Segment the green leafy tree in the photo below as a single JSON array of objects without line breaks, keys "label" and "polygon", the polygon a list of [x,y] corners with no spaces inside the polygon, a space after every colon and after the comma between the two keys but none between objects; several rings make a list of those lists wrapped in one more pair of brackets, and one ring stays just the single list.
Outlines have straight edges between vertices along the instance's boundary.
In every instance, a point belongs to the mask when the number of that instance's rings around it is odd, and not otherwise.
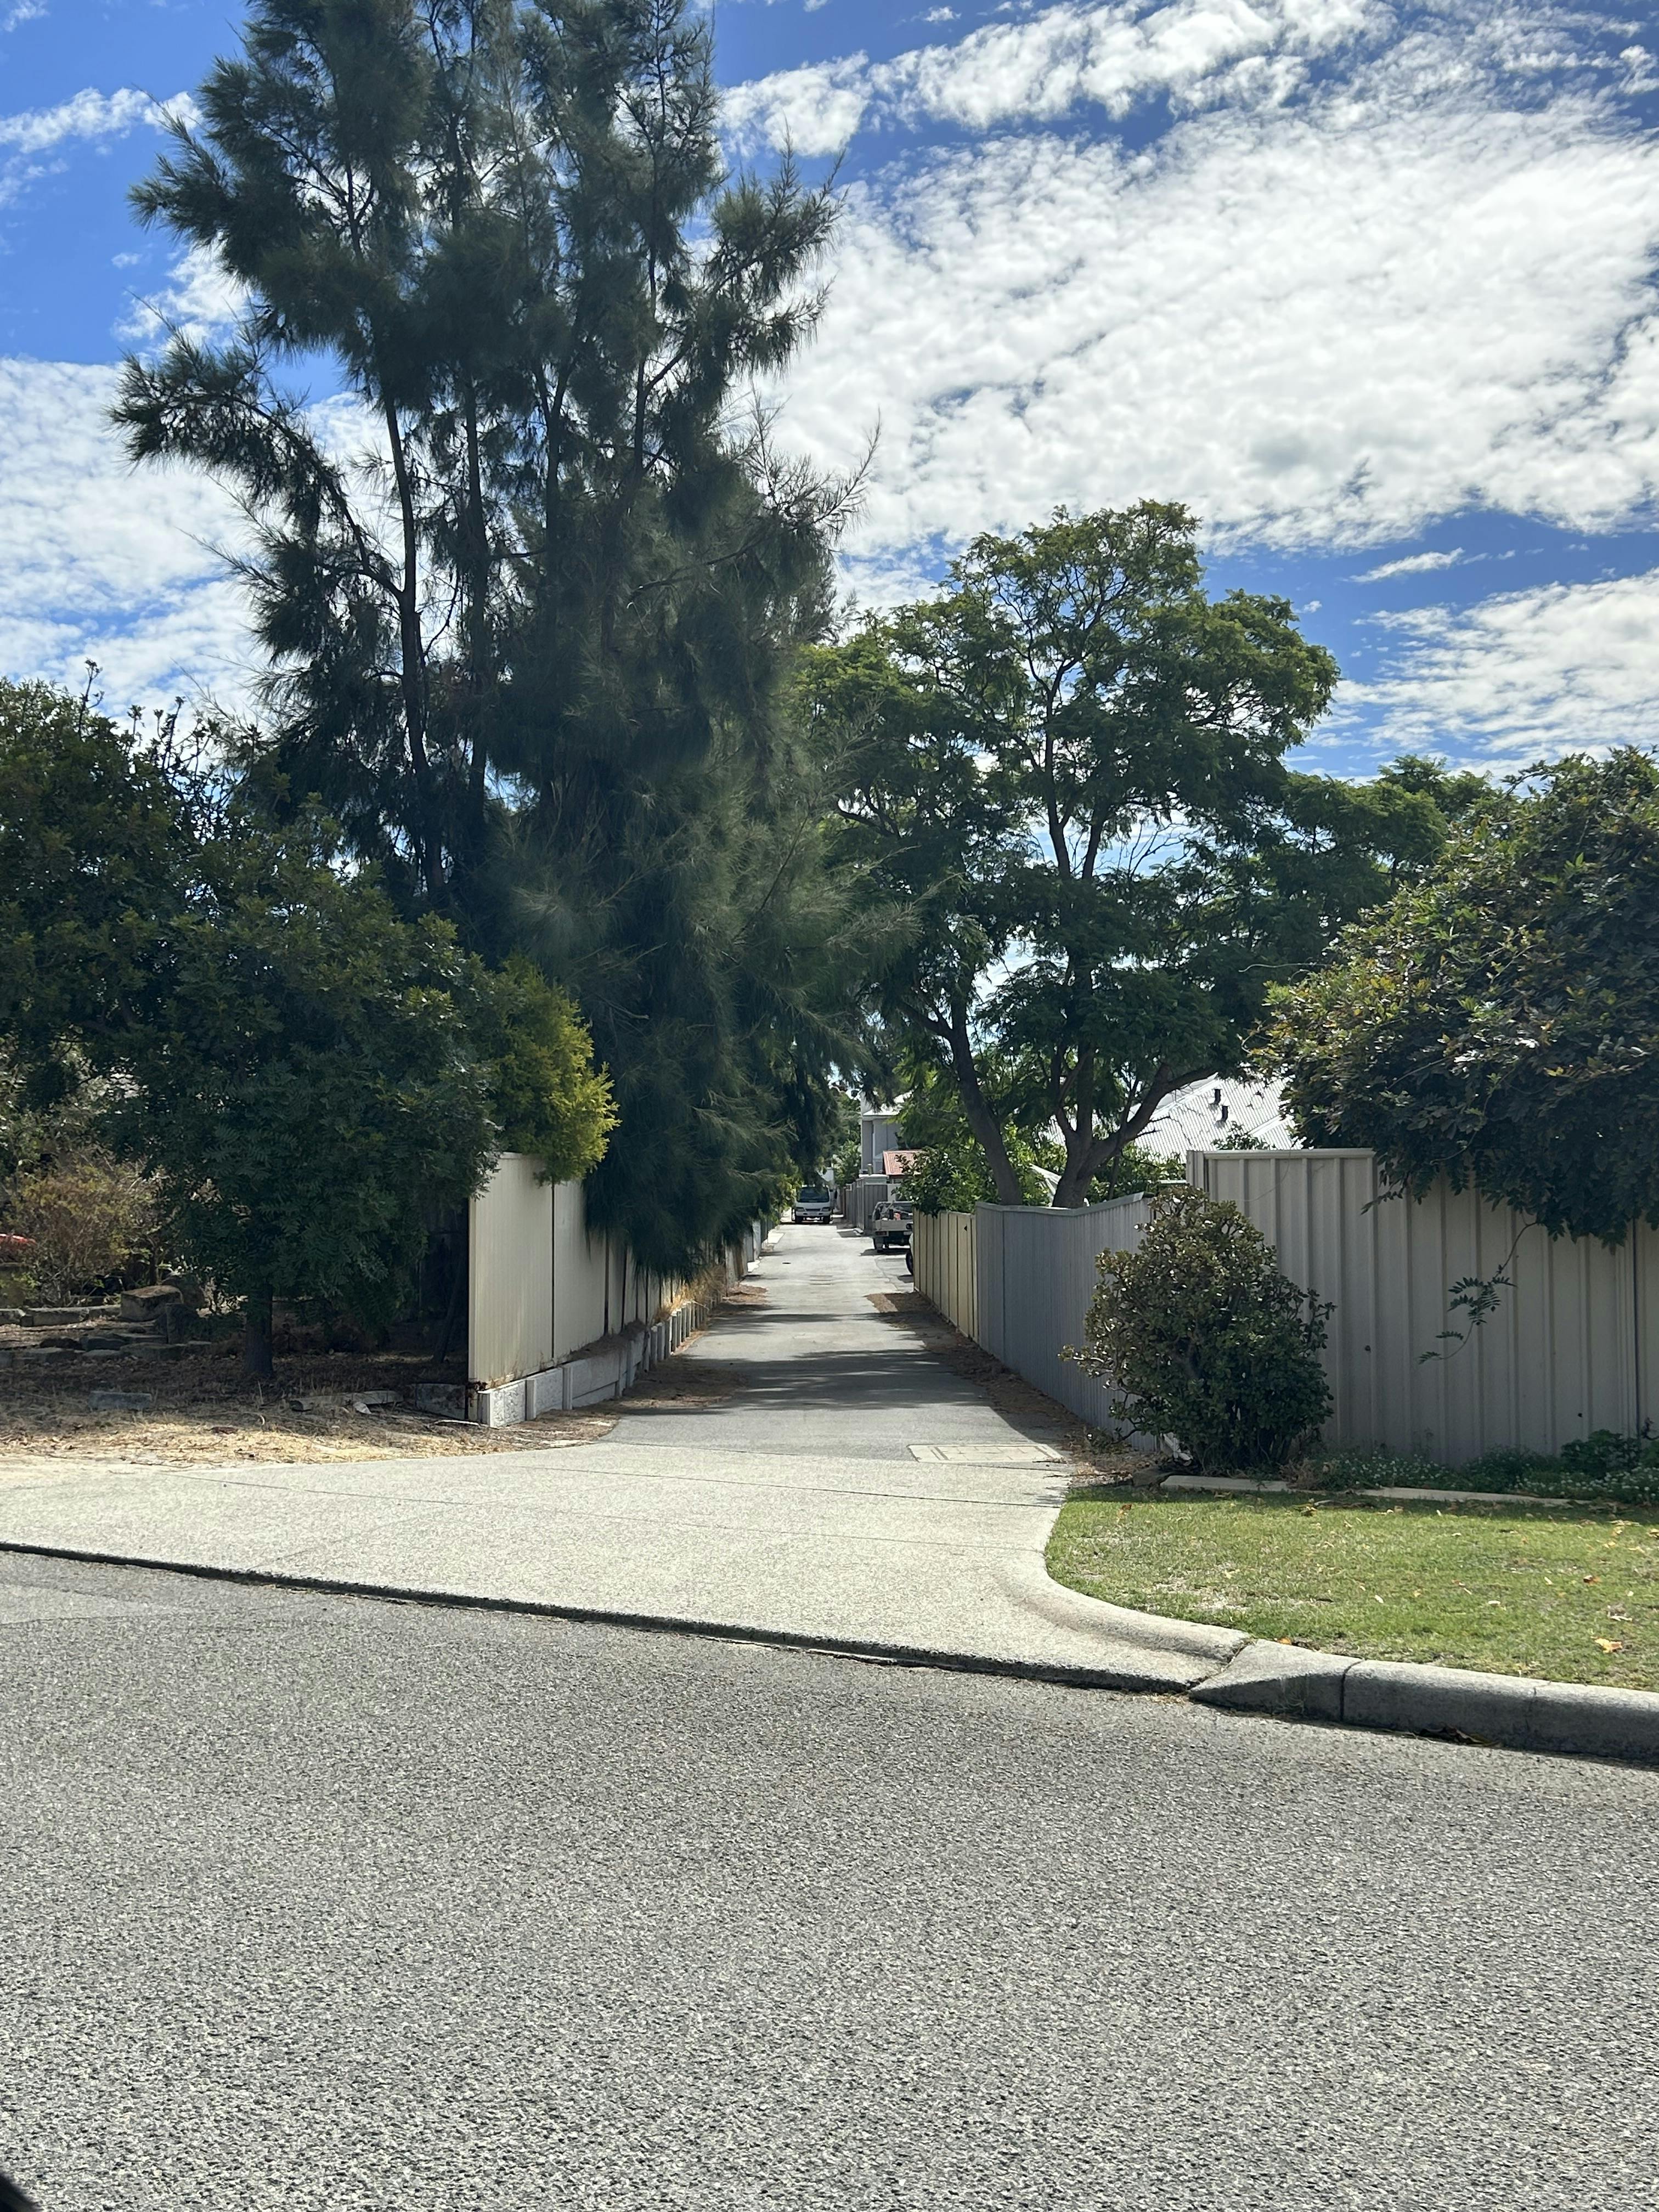
[{"label": "green leafy tree", "polygon": [[[810,274],[835,220],[829,195],[803,190],[787,161],[769,183],[724,173],[706,21],[686,0],[254,0],[240,54],[216,65],[138,207],[238,280],[248,305],[228,343],[178,338],[157,361],[130,362],[119,415],[135,458],[204,467],[232,487],[257,526],[243,569],[271,672],[272,737],[258,747],[271,790],[320,803],[404,907],[448,912],[470,947],[495,963],[520,951],[577,997],[612,1078],[620,1133],[590,1194],[649,1265],[690,1265],[727,1235],[787,1164],[815,1164],[834,1060],[857,1060],[855,905],[824,871],[823,823],[790,754],[781,686],[795,644],[821,630],[829,601],[828,541],[848,492],[782,460],[744,395],[788,362],[819,312]],[[356,410],[308,410],[300,392],[322,356]]]},{"label": "green leafy tree", "polygon": [[185,851],[173,795],[160,763],[136,748],[132,735],[95,710],[89,689],[76,698],[42,684],[0,684],[0,1038],[6,1040],[15,1114],[50,1107],[79,1090],[87,1069],[75,1041],[84,1036],[94,1050],[112,1040],[157,950],[164,921],[176,897]]},{"label": "green leafy tree", "polygon": [[[459,947],[453,925],[435,915],[405,920],[370,872],[344,866],[332,826],[313,815],[273,825],[246,785],[171,741],[148,746],[82,702],[0,690],[0,792],[17,803],[7,821],[23,855],[0,916],[0,959],[11,1018],[10,1088],[37,1078],[66,1116],[68,1085],[97,1093],[95,1121],[122,1155],[155,1176],[174,1248],[246,1304],[246,1364],[267,1373],[273,1298],[321,1298],[372,1322],[386,1319],[404,1296],[432,1205],[464,1202],[505,1139],[538,1152],[554,1175],[580,1174],[601,1158],[614,1115],[586,1031],[568,1001],[522,959],[494,974]],[[41,954],[56,945],[73,946],[79,965],[66,979]]]},{"label": "green leafy tree", "polygon": [[1319,1360],[1329,1310],[1279,1272],[1267,1239],[1238,1209],[1185,1185],[1166,1188],[1152,1201],[1152,1218],[1134,1250],[1103,1253],[1097,1262],[1098,1285],[1085,1322],[1085,1346],[1070,1354],[1079,1366],[1114,1386],[1116,1412],[1143,1433],[1173,1437],[1198,1468],[1223,1473],[1276,1470],[1311,1442],[1330,1411],[1330,1393]]},{"label": "green leafy tree", "polygon": [[1174,1091],[1203,1075],[1238,1072],[1270,982],[1316,960],[1340,922],[1389,894],[1394,868],[1425,862],[1445,833],[1432,797],[1399,782],[1358,787],[1288,771],[1283,760],[1327,707],[1337,674],[1329,655],[1299,635],[1285,602],[1237,592],[1213,601],[1204,592],[1192,518],[1181,507],[1146,502],[1127,510],[1054,518],[1012,538],[978,538],[939,596],[872,622],[844,645],[817,653],[804,679],[820,743],[836,765],[843,849],[908,910],[912,927],[879,982],[883,1009],[918,1053],[951,1073],[1000,1200],[1019,1203],[1021,1182],[1005,1134],[1010,1126],[1052,1127],[1064,1147],[1055,1204],[1079,1205]]},{"label": "green leafy tree", "polygon": [[[996,1202],[997,1194],[982,1147],[973,1133],[956,1086],[947,1073],[923,1063],[916,1064],[900,1124],[902,1142],[919,1153],[904,1178],[904,1197],[921,1212],[972,1211],[977,1204]],[[1048,1202],[1054,1171],[1060,1164],[1058,1146],[1051,1139],[1011,1123],[1002,1129],[1003,1142],[1018,1178],[1022,1204],[1040,1205]],[[1048,1170],[1047,1181],[1037,1170]]]},{"label": "green leafy tree", "polygon": [[1427,876],[1347,931],[1332,963],[1278,997],[1274,1046],[1287,1076],[1286,1102],[1306,1142],[1370,1146],[1395,1188],[1420,1195],[1441,1176],[1536,1217],[1548,1230],[1620,1243],[1638,1217],[1659,1224],[1659,768],[1650,754],[1628,747],[1600,760],[1576,757],[1530,771],[1468,811]]},{"label": "green leafy tree", "polygon": [[471,1025],[473,1037],[491,1065],[490,1111],[502,1148],[538,1158],[546,1181],[580,1181],[602,1161],[617,1121],[609,1077],[593,1064],[592,1040],[567,994],[554,988],[524,955],[513,955],[496,975],[475,972],[471,990],[480,1003]]},{"label": "green leafy tree", "polygon": [[167,944],[120,1046],[131,1093],[111,1120],[118,1143],[161,1179],[173,1241],[199,1271],[245,1301],[244,1366],[252,1374],[271,1371],[270,1316],[274,1299],[320,1299],[374,1325],[389,1322],[407,1294],[433,1206],[461,1205],[483,1179],[499,1141],[491,1115],[492,1069],[476,1050],[466,1018],[472,980],[449,927],[434,917],[407,924],[372,881],[343,878],[329,866],[325,843],[307,853],[291,833],[279,841],[233,830],[205,849],[190,902],[169,921]]}]

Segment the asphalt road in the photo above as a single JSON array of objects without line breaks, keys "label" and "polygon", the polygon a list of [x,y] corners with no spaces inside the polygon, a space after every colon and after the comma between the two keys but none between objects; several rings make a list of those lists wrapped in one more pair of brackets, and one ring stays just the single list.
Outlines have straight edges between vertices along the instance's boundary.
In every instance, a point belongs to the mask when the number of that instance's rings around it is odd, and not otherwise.
[{"label": "asphalt road", "polygon": [[1650,2206],[1659,2095],[1659,1775],[1218,1715],[1172,1701],[867,1665],[812,1654],[0,1557],[1,2157],[51,2212],[111,2208],[711,2208],[1144,2207],[1180,2212]]}]

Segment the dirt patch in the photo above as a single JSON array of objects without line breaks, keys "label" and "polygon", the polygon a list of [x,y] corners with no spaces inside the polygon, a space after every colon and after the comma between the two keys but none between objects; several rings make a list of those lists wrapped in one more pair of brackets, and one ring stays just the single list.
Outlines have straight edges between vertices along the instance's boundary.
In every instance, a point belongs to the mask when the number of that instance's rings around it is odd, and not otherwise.
[{"label": "dirt patch", "polygon": [[[87,1466],[226,1466],[479,1455],[572,1447],[605,1437],[627,1414],[719,1405],[742,1385],[737,1370],[674,1357],[641,1376],[624,1399],[507,1427],[489,1428],[416,1407],[416,1391],[423,1382],[457,1387],[464,1371],[417,1353],[298,1353],[279,1358],[276,1378],[261,1385],[240,1374],[239,1343],[223,1341],[171,1348],[166,1357],[25,1358],[0,1369],[0,1484],[27,1480],[60,1462]],[[764,1302],[760,1286],[744,1285],[720,1302],[744,1310]],[[93,1393],[148,1397],[143,1407],[94,1407]],[[32,1346],[39,1339],[12,1329],[5,1333]]]},{"label": "dirt patch", "polygon": [[724,1404],[744,1386],[744,1378],[736,1368],[708,1362],[671,1358],[643,1375],[612,1410],[616,1417],[666,1410],[696,1411]]},{"label": "dirt patch", "polygon": [[[63,1459],[126,1464],[198,1465],[453,1456],[550,1448],[584,1443],[607,1433],[617,1417],[613,1406],[552,1415],[512,1429],[495,1430],[416,1410],[411,1401],[418,1382],[456,1380],[416,1356],[326,1354],[283,1360],[275,1382],[252,1383],[240,1375],[238,1349],[209,1346],[170,1361],[105,1359],[90,1373],[78,1362],[0,1370],[0,1481],[26,1465]],[[100,1408],[91,1404],[93,1392],[149,1396],[143,1408]],[[367,1403],[385,1392],[396,1395],[392,1405]]]}]

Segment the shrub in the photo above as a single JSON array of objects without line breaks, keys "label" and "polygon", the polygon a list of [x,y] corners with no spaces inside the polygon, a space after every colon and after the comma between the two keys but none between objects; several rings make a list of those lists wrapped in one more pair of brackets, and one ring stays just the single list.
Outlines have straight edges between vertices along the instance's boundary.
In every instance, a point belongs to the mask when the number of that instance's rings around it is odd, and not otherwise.
[{"label": "shrub", "polygon": [[32,1240],[22,1263],[38,1293],[49,1301],[61,1301],[122,1271],[132,1254],[154,1233],[155,1213],[153,1188],[146,1178],[98,1147],[88,1147],[52,1164],[18,1173],[5,1188],[3,1211],[9,1231]]},{"label": "shrub", "polygon": [[1086,1346],[1069,1356],[1115,1387],[1115,1411],[1144,1432],[1171,1436],[1197,1467],[1222,1472],[1281,1467],[1310,1442],[1330,1411],[1330,1395],[1319,1360],[1329,1310],[1279,1272],[1267,1241],[1237,1208],[1187,1186],[1158,1194],[1138,1249],[1100,1255],[1099,1282],[1085,1322]]}]

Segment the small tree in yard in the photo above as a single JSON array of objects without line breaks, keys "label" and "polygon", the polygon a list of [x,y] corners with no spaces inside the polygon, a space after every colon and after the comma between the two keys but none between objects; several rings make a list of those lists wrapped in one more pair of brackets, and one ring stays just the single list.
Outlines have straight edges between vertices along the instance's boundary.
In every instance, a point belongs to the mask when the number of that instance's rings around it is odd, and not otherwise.
[{"label": "small tree in yard", "polygon": [[1172,1436],[1197,1467],[1223,1472],[1279,1468],[1314,1437],[1330,1410],[1330,1393],[1317,1357],[1325,1342],[1326,1307],[1279,1272],[1267,1241],[1238,1209],[1189,1187],[1161,1193],[1138,1249],[1100,1255],[1099,1282],[1085,1322],[1085,1346],[1071,1355],[1082,1368],[1115,1386],[1115,1411],[1144,1432]]},{"label": "small tree in yard", "polygon": [[277,823],[223,765],[198,773],[165,743],[149,749],[81,703],[0,684],[0,1020],[8,1024],[7,1112],[12,1145],[40,1100],[61,1119],[94,1089],[97,1125],[114,1154],[154,1176],[173,1249],[246,1304],[245,1367],[269,1373],[272,1301],[315,1298],[374,1326],[392,1317],[408,1285],[433,1205],[462,1204],[505,1145],[537,1153],[555,1178],[585,1175],[603,1156],[615,1117],[606,1076],[593,1066],[591,1038],[570,1003],[522,958],[493,972],[460,948],[447,921],[401,917],[372,871],[349,868],[330,823],[303,807]]},{"label": "small tree in yard", "polygon": [[0,1217],[7,1231],[28,1241],[20,1267],[42,1297],[55,1304],[117,1273],[155,1231],[157,1194],[146,1177],[97,1146],[88,1146],[62,1158],[20,1170],[0,1191]]},{"label": "small tree in yard", "polygon": [[1426,876],[1346,931],[1330,964],[1279,996],[1275,1041],[1291,1111],[1306,1143],[1371,1147],[1393,1188],[1420,1197],[1441,1177],[1536,1218],[1549,1231],[1621,1243],[1637,1218],[1659,1226],[1659,759],[1629,746],[1600,760],[1572,757],[1528,773],[1468,812]]}]

